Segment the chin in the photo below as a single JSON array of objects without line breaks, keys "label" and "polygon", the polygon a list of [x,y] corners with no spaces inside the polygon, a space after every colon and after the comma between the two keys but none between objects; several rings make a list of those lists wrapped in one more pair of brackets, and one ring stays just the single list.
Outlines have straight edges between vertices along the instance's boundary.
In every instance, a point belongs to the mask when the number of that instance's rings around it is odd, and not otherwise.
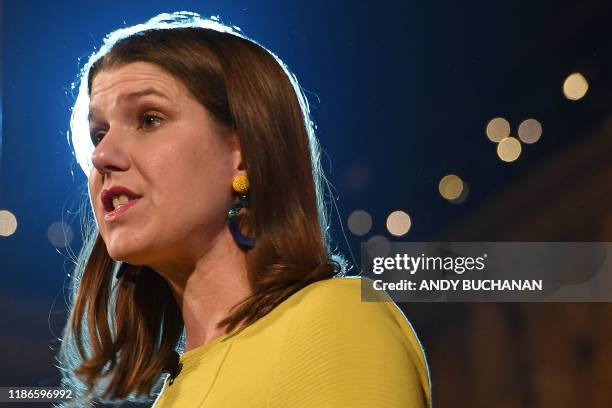
[{"label": "chin", "polygon": [[141,248],[131,248],[124,243],[117,244],[116,248],[111,242],[110,246],[107,242],[107,251],[109,255],[114,261],[121,262],[125,262],[134,265],[142,265],[146,263],[146,261],[143,256],[146,252]]}]

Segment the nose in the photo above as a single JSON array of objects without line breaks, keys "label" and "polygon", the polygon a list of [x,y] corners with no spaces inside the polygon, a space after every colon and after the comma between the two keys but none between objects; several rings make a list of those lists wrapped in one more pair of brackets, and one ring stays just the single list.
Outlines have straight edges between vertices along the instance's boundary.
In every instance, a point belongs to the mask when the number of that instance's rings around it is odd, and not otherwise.
[{"label": "nose", "polygon": [[94,168],[102,175],[109,174],[115,171],[125,171],[129,166],[129,159],[125,148],[120,141],[117,132],[113,133],[110,129],[104,136],[100,143],[96,147],[92,155],[92,163]]}]

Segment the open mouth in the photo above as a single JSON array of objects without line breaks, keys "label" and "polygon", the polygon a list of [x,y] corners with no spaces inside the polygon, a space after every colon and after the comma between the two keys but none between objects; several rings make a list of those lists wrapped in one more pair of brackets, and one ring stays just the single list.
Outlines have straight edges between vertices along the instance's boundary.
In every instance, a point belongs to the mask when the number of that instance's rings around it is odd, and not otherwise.
[{"label": "open mouth", "polygon": [[126,203],[120,202],[112,211],[106,211],[104,217],[105,221],[112,221],[116,219],[124,214],[138,202],[141,198],[136,198],[134,199],[128,199]]},{"label": "open mouth", "polygon": [[123,186],[115,186],[102,191],[100,199],[105,212],[105,220],[110,221],[119,217],[136,204],[142,196],[135,193],[128,188]]}]

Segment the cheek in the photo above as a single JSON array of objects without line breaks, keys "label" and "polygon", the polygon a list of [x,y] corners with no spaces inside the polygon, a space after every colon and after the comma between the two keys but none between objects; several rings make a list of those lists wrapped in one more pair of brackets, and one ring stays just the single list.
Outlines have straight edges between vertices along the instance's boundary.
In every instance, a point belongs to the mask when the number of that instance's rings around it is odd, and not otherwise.
[{"label": "cheek", "polygon": [[154,167],[151,176],[153,185],[157,185],[155,201],[163,204],[164,209],[174,212],[174,218],[203,218],[213,217],[223,219],[225,213],[231,205],[231,166],[229,160],[221,151],[200,147],[191,149],[179,148],[171,152],[167,151],[168,156],[163,158],[159,156],[151,163]]}]

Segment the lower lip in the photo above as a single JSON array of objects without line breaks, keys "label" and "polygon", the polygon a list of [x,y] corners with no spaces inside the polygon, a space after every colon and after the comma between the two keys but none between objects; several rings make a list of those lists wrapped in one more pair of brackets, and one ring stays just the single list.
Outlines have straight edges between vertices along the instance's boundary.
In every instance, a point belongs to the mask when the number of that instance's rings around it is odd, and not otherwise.
[{"label": "lower lip", "polygon": [[127,212],[130,208],[134,206],[140,199],[139,198],[137,199],[131,200],[117,209],[107,213],[104,216],[105,221],[113,221],[117,219]]}]

